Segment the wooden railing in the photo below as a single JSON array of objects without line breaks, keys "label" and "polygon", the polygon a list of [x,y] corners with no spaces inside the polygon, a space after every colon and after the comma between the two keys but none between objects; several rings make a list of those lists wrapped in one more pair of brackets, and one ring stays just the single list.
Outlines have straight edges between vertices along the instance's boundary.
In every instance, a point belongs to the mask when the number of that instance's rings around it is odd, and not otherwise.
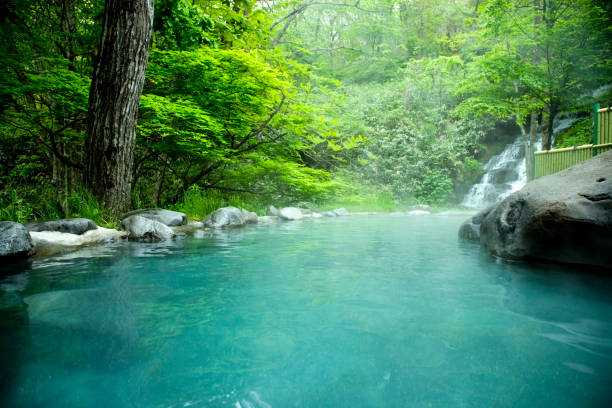
[{"label": "wooden railing", "polygon": [[545,176],[558,172],[588,159],[599,154],[612,149],[612,112],[611,108],[607,108],[599,109],[599,105],[595,105],[594,120],[594,133],[593,144],[545,151],[535,152],[533,160],[533,172],[534,178]]},{"label": "wooden railing", "polygon": [[595,133],[594,144],[607,144],[612,143],[612,109],[609,107],[597,110],[597,129]]},{"label": "wooden railing", "polygon": [[595,156],[595,155],[612,149],[612,143],[594,145],[592,144],[559,149],[555,149],[548,151],[535,152],[534,163],[534,178],[540,177],[558,172]]}]

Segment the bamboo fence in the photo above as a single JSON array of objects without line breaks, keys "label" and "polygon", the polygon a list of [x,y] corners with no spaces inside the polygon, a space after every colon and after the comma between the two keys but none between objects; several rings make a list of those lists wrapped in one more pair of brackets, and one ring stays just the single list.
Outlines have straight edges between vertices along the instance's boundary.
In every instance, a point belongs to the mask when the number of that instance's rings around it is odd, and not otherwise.
[{"label": "bamboo fence", "polygon": [[594,144],[558,149],[554,149],[546,151],[535,152],[533,160],[534,174],[534,178],[540,177],[552,174],[560,171],[586,160],[606,151],[612,150],[612,110],[609,108],[597,109],[597,118],[594,131]]}]

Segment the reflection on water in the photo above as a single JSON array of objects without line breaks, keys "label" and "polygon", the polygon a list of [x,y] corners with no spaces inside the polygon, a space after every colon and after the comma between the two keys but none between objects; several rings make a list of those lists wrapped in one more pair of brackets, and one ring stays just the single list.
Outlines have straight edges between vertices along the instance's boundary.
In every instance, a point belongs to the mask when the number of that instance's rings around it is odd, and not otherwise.
[{"label": "reflection on water", "polygon": [[604,276],[556,265],[509,263],[486,256],[476,246],[456,239],[456,232],[464,217],[451,216],[361,216],[269,224],[234,230],[206,231],[196,237],[158,244],[127,243],[88,248],[61,257],[33,260],[25,273],[12,275],[0,281],[1,323],[2,406],[86,407],[344,407],[435,406],[557,407],[608,406],[612,388],[612,283]]}]

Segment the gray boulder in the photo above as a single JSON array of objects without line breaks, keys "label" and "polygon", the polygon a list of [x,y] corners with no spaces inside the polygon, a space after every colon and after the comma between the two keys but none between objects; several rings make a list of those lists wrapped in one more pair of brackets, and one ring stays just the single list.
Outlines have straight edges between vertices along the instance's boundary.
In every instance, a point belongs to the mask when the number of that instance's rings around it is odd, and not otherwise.
[{"label": "gray boulder", "polygon": [[286,207],[281,209],[279,213],[279,217],[285,220],[299,220],[303,218],[304,217],[301,210],[299,208],[293,207]]},{"label": "gray boulder", "polygon": [[495,206],[489,206],[476,214],[472,217],[465,221],[461,226],[458,233],[459,237],[463,239],[475,242],[480,242],[480,227],[483,220],[493,208]]},{"label": "gray boulder", "polygon": [[337,217],[338,215],[333,211],[326,211],[321,213],[321,215],[324,217]]},{"label": "gray boulder", "polygon": [[90,230],[94,230],[98,228],[97,224],[92,220],[84,218],[71,218],[67,219],[33,222],[24,224],[26,229],[31,232],[39,232],[48,231],[68,233],[80,235]]},{"label": "gray boulder", "polygon": [[235,227],[242,226],[247,223],[247,219],[243,210],[237,208],[232,206],[228,206],[219,209],[210,214],[202,220],[205,227],[212,228]]},{"label": "gray boulder", "polygon": [[121,223],[122,229],[128,233],[128,239],[131,240],[146,242],[156,242],[170,239],[174,237],[174,232],[169,227],[162,223],[154,220],[148,219],[138,215],[133,215],[123,219]]},{"label": "gray boulder", "polygon": [[268,207],[266,213],[267,216],[276,216],[278,217],[280,213],[278,209],[275,206],[271,205],[269,206]]},{"label": "gray boulder", "polygon": [[24,225],[14,222],[4,221],[0,223],[0,259],[13,258],[17,259],[27,257],[33,253],[33,245],[31,237]]},{"label": "gray boulder", "polygon": [[243,215],[245,219],[245,223],[250,224],[254,223],[258,223],[258,217],[256,213],[254,212],[250,212],[244,209],[241,209],[242,215]]},{"label": "gray boulder", "polygon": [[480,228],[480,242],[487,250],[496,255],[509,258],[534,258],[580,264],[587,264],[612,268],[612,150],[555,174],[540,178],[527,184],[523,189],[512,194],[494,207],[483,219]]},{"label": "gray boulder", "polygon": [[132,211],[127,213],[122,216],[122,219],[124,219],[134,215],[138,215],[145,218],[159,222],[167,226],[177,226],[186,225],[188,222],[187,216],[184,213],[180,212],[163,209],[149,208],[151,209],[144,209]]}]

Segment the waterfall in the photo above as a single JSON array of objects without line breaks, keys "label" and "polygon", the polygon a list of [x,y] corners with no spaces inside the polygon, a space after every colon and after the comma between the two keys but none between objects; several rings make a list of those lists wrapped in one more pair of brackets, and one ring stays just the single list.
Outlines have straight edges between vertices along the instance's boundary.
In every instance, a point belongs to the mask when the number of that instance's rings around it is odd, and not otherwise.
[{"label": "waterfall", "polygon": [[[499,154],[491,158],[484,166],[486,173],[476,185],[472,186],[461,205],[470,208],[483,208],[503,199],[512,193],[521,189],[526,183],[526,170],[524,146],[522,137],[519,133],[513,143],[507,145],[505,149]],[[578,119],[573,115],[563,113],[556,116],[553,122],[553,144],[557,134],[570,128]],[[541,150],[541,134],[540,139],[535,146],[537,150]]]},{"label": "waterfall", "polygon": [[526,181],[526,171],[523,140],[520,133],[513,143],[507,145],[505,149],[499,154],[492,157],[484,166],[486,172],[483,176],[478,184],[472,186],[470,190],[462,202],[462,206],[473,208],[481,208],[494,203],[504,198],[513,192],[518,190],[523,187]]}]

